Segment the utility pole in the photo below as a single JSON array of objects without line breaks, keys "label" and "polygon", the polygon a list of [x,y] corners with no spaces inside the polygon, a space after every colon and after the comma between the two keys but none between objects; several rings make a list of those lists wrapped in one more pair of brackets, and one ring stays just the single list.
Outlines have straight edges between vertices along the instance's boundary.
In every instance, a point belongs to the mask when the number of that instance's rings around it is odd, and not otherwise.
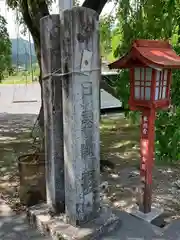
[{"label": "utility pole", "polygon": [[73,7],[73,2],[75,1],[71,0],[59,0],[59,11],[61,16],[63,14],[61,13],[65,10],[70,9]]},{"label": "utility pole", "polygon": [[27,75],[28,69],[27,71],[28,67],[28,54],[25,43],[24,46],[24,47],[26,59],[25,67],[26,77],[26,84],[27,82]]},{"label": "utility pole", "polygon": [[32,48],[31,41],[30,32],[28,32],[28,34],[29,40],[28,38],[29,46],[29,56],[30,64],[30,68],[32,80],[32,83],[34,78],[33,69],[32,56]]},{"label": "utility pole", "polygon": [[16,70],[18,74],[19,71],[19,25],[18,21],[19,17],[18,12],[16,9],[16,14],[17,28],[17,42],[16,57]]}]

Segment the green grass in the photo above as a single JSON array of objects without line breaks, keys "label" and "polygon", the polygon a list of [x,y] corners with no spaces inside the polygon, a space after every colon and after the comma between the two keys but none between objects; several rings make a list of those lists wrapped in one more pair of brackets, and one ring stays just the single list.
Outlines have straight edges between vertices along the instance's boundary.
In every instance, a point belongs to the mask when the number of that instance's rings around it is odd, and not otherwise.
[{"label": "green grass", "polygon": [[32,76],[29,75],[26,77],[27,76],[17,75],[15,76],[10,76],[4,79],[1,83],[2,84],[27,84],[32,83]]},{"label": "green grass", "polygon": [[139,126],[135,125],[133,125],[127,120],[122,117],[118,118],[120,119],[102,119],[100,128],[101,134],[101,159],[107,159],[116,164],[127,165],[135,165],[139,164],[139,138],[140,138],[139,134],[140,130],[139,131]]}]

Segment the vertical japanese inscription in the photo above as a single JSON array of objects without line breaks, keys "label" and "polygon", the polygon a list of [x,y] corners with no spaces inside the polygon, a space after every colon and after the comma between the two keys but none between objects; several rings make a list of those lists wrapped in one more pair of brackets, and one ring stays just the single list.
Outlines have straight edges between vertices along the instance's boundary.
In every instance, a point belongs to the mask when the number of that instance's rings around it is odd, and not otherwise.
[{"label": "vertical japanese inscription", "polygon": [[147,138],[148,136],[148,129],[149,125],[148,127],[149,123],[148,116],[142,116],[142,133],[143,137]]},{"label": "vertical japanese inscription", "polygon": [[149,123],[148,116],[142,116],[141,131],[141,141],[140,145],[141,153],[141,175],[143,176],[145,175],[145,171],[147,170],[148,152],[148,147],[149,143],[148,138],[148,131],[149,125],[148,127]]},{"label": "vertical japanese inscription", "polygon": [[93,135],[93,109],[92,88],[92,83],[88,82],[82,84],[82,119],[81,126],[82,124],[81,133],[82,137],[81,152],[81,156],[84,163],[85,168],[82,176],[83,192],[84,204],[84,209],[86,209],[86,214],[91,213],[93,204],[93,178],[94,174],[93,163],[94,156]]},{"label": "vertical japanese inscription", "polygon": [[94,155],[93,142],[93,110],[92,91],[92,83],[88,82],[82,84],[82,108],[83,106],[82,115],[82,121],[81,126],[82,124],[81,133],[82,137],[81,154],[82,159],[84,159],[85,163],[85,168],[90,170],[91,169],[92,171],[92,159]]}]

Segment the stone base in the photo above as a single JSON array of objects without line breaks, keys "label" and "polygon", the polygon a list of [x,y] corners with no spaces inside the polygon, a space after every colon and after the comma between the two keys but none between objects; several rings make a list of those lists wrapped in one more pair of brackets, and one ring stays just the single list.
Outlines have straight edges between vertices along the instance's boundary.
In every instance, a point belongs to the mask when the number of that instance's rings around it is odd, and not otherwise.
[{"label": "stone base", "polygon": [[150,223],[151,223],[152,219],[153,220],[163,213],[163,211],[164,210],[153,207],[151,208],[151,212],[147,213],[144,213],[140,211],[136,208],[134,206],[134,209],[133,207],[129,213],[134,216],[141,219],[146,221]]},{"label": "stone base", "polygon": [[63,215],[52,217],[48,214],[48,206],[45,204],[41,204],[32,207],[28,210],[28,214],[27,214],[29,222],[39,230],[43,234],[47,234],[51,236],[55,240],[94,240],[98,239],[101,235],[106,234],[114,229],[120,225],[120,219],[116,215],[111,208],[107,207],[103,207],[99,217],[89,222],[84,224],[80,227],[75,227],[64,222],[65,216]]}]

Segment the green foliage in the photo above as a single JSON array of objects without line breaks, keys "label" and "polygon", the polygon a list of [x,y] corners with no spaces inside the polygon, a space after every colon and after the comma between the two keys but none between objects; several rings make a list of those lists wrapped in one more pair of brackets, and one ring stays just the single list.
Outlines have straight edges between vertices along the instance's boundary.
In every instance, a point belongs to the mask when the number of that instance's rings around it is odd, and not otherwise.
[{"label": "green foliage", "polygon": [[[176,107],[176,108],[180,108],[180,70],[177,70],[173,71],[172,81],[171,94],[171,99],[172,105]],[[174,49],[179,56],[180,54],[180,45],[179,43],[174,46]]]},{"label": "green foliage", "polygon": [[[111,32],[111,47],[116,58],[118,58],[128,52],[134,39],[169,39],[173,45],[176,52],[180,55],[180,3],[176,0],[163,0],[159,1],[155,0],[141,0],[133,2],[129,0],[123,0],[119,2],[116,18],[116,27]],[[172,105],[169,110],[158,112],[156,123],[156,159],[161,161],[172,162],[180,160],[180,86],[180,71],[173,71],[173,79],[171,91],[172,100]],[[129,73],[125,70],[121,70],[119,82],[117,82],[116,87],[120,99],[122,99],[124,107],[128,109],[129,89]],[[134,122],[139,120],[139,113],[135,112],[127,111],[126,116],[130,118]]]},{"label": "green foliage", "polygon": [[111,33],[112,33],[111,29],[113,21],[114,21],[113,17],[109,16],[103,16],[100,20],[100,40],[101,54],[103,57],[107,57],[107,55],[109,55],[112,51],[111,43],[112,37]]},{"label": "green foliage", "polygon": [[[172,105],[168,111],[162,111],[158,113],[156,123],[156,158],[159,160],[164,162],[164,161],[173,163],[179,160],[180,160],[180,86],[180,71],[178,70],[177,70],[173,72],[172,80],[171,95],[171,103]],[[179,44],[176,44],[174,48],[179,55],[180,53],[180,48]]]},{"label": "green foliage", "polygon": [[6,25],[7,23],[4,17],[0,16],[0,82],[3,78],[4,72],[9,70],[8,69],[11,67],[11,44],[7,30]]},{"label": "green foliage", "polygon": [[156,159],[163,162],[174,163],[179,160],[180,160],[180,108],[178,108],[174,111],[171,110],[167,111],[162,111],[158,113],[156,123]]}]

